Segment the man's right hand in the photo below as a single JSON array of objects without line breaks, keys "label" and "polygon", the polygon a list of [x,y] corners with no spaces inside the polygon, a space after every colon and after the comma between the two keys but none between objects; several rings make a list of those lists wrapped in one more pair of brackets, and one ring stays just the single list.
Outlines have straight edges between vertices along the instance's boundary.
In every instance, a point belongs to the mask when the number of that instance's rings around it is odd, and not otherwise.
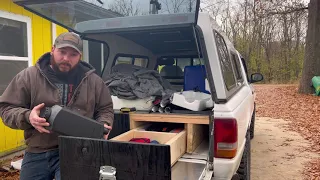
[{"label": "man's right hand", "polygon": [[39,117],[41,108],[45,107],[43,102],[42,104],[40,104],[34,107],[31,112],[29,116],[29,120],[32,126],[36,129],[41,133],[50,133],[50,131],[49,131],[43,127],[48,126],[50,125],[48,124],[50,123],[46,122],[46,119]]}]

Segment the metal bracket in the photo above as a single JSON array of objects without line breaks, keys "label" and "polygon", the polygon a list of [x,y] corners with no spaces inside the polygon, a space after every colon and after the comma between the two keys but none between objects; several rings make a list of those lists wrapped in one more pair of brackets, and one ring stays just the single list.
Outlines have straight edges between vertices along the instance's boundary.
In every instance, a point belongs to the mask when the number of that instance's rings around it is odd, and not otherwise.
[{"label": "metal bracket", "polygon": [[101,166],[100,169],[99,173],[100,175],[99,180],[116,180],[116,168],[115,168],[111,166]]}]

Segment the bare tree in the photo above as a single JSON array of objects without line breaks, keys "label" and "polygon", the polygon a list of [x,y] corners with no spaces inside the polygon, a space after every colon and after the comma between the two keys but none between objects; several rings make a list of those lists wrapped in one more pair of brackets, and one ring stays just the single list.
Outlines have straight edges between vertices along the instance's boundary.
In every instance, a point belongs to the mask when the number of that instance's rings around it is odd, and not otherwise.
[{"label": "bare tree", "polygon": [[140,4],[138,3],[134,3],[133,0],[113,0],[113,3],[109,5],[109,7],[112,11],[116,12],[125,16],[134,16],[144,14],[147,12],[141,12],[143,11],[139,8]]},{"label": "bare tree", "polygon": [[224,9],[223,5],[224,6],[226,2],[225,0],[214,0],[216,1],[210,0],[204,0],[200,2],[202,3],[204,7],[203,6],[203,10],[208,11],[213,19],[216,21],[217,21],[218,16],[221,14]]},{"label": "bare tree", "polygon": [[195,9],[196,0],[159,0],[159,1],[162,5],[162,7],[161,12],[168,13],[176,13],[189,12],[193,12],[195,11],[194,7]]},{"label": "bare tree", "polygon": [[310,0],[309,6],[308,27],[306,41],[305,53],[303,69],[302,73],[302,77],[300,81],[299,92],[304,94],[313,93],[313,90],[311,86],[311,80],[313,76],[319,76],[320,74],[320,50],[319,52],[320,46],[320,26],[319,28],[320,20],[320,1],[318,0]]}]

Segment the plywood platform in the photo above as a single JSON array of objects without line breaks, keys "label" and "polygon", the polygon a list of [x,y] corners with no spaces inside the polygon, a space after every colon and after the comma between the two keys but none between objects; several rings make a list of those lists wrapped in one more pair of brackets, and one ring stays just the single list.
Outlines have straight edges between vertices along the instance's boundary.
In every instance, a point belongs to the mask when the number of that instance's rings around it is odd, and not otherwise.
[{"label": "plywood platform", "polygon": [[209,115],[189,114],[172,114],[152,113],[148,114],[146,113],[130,113],[130,120],[133,121],[139,121],[139,122],[143,121],[148,122],[166,122],[177,123],[196,124],[209,124]]},{"label": "plywood platform", "polygon": [[209,125],[211,115],[205,114],[176,114],[171,113],[167,114],[163,113],[142,113],[136,112],[134,113],[130,113],[130,129],[135,129],[149,123],[156,122],[157,122],[180,123],[185,124],[185,128],[187,135],[187,143],[186,141],[187,147],[186,152],[188,153],[192,153],[201,143],[204,138],[205,135],[209,133],[207,131],[208,129],[203,125]]}]

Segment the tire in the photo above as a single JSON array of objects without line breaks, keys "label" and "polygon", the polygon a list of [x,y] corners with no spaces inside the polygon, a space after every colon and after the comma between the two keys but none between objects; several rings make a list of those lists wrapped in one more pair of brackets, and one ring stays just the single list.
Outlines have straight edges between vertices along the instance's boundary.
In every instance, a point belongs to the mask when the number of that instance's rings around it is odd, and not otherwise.
[{"label": "tire", "polygon": [[251,120],[250,127],[250,139],[252,140],[254,137],[254,133],[255,123],[255,119],[256,109],[254,104],[254,109]]},{"label": "tire", "polygon": [[237,172],[238,176],[239,174],[240,180],[250,180],[251,178],[251,147],[250,132],[248,131],[246,135],[246,142],[245,147],[242,158],[240,164],[239,168],[238,168]]}]

